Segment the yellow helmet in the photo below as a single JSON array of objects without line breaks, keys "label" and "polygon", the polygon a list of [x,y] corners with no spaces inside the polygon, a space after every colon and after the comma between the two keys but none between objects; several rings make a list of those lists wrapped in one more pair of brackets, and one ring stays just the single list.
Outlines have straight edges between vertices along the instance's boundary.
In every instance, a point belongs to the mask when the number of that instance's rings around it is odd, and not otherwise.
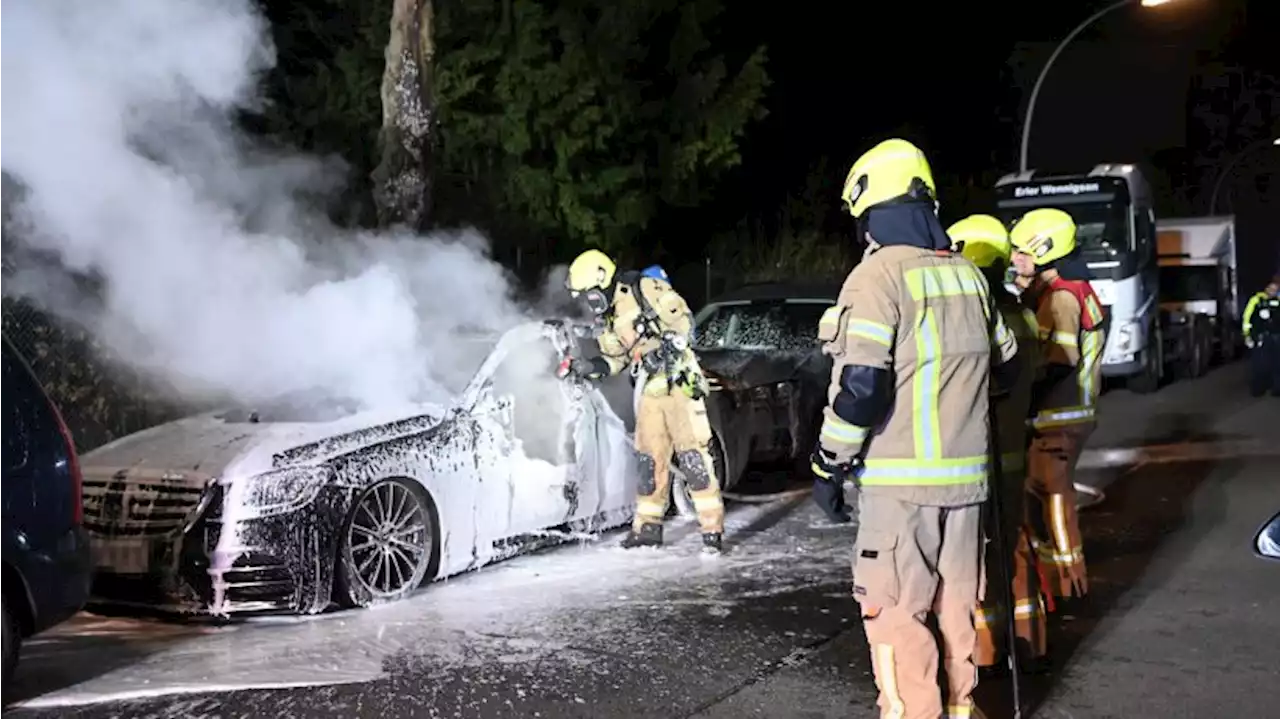
[{"label": "yellow helmet", "polygon": [[1026,213],[1013,227],[1010,233],[1010,239],[1013,249],[1029,255],[1037,266],[1043,266],[1065,257],[1076,249],[1076,225],[1070,215],[1064,211],[1054,208],[1039,208]]},{"label": "yellow helmet", "polygon": [[601,251],[593,249],[582,252],[570,265],[565,285],[574,299],[581,297],[590,311],[598,315],[604,315],[611,305],[613,293],[612,288],[617,267],[614,261]]},{"label": "yellow helmet", "polygon": [[920,200],[935,201],[936,187],[929,164],[923,153],[910,142],[900,139],[890,139],[881,142],[856,160],[848,173],[842,192],[842,198],[853,217],[860,217],[869,207],[899,200]]},{"label": "yellow helmet", "polygon": [[603,289],[610,286],[616,273],[616,264],[604,253],[595,249],[590,249],[580,254],[570,265],[566,285],[571,293],[578,293],[585,292],[591,289]]},{"label": "yellow helmet", "polygon": [[1000,220],[990,215],[974,214],[957,222],[947,229],[947,233],[962,255],[981,268],[989,268],[1010,263],[1011,247],[1008,232]]}]

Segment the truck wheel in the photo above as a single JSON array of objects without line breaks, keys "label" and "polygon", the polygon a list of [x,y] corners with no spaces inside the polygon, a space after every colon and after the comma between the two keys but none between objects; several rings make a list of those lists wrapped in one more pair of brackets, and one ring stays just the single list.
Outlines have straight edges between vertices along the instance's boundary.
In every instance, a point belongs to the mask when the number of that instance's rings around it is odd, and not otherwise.
[{"label": "truck wheel", "polygon": [[1213,359],[1213,341],[1212,328],[1206,325],[1200,335],[1200,346],[1201,364],[1198,376],[1206,375],[1214,363]]},{"label": "truck wheel", "polygon": [[1228,329],[1224,329],[1218,333],[1218,361],[1222,364],[1228,364],[1238,359],[1238,353],[1239,341],[1234,332]]},{"label": "truck wheel", "polygon": [[1137,375],[1130,377],[1126,383],[1126,387],[1131,391],[1138,394],[1149,394],[1155,392],[1159,387],[1159,361],[1154,356],[1152,350],[1145,353],[1142,371]]},{"label": "truck wheel", "polygon": [[1175,365],[1178,378],[1182,380],[1196,379],[1204,374],[1204,368],[1207,363],[1204,354],[1203,332],[1199,323],[1193,323],[1187,327],[1185,340],[1182,344],[1184,355]]}]

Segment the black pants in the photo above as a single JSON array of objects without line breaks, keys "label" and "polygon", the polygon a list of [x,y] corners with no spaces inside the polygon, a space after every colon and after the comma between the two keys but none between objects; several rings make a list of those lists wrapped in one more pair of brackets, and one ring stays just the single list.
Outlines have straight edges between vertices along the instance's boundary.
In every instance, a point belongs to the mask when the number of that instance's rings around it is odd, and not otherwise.
[{"label": "black pants", "polygon": [[1250,350],[1250,391],[1253,396],[1260,396],[1269,391],[1275,395],[1280,396],[1280,337],[1270,336],[1263,339],[1263,344]]}]

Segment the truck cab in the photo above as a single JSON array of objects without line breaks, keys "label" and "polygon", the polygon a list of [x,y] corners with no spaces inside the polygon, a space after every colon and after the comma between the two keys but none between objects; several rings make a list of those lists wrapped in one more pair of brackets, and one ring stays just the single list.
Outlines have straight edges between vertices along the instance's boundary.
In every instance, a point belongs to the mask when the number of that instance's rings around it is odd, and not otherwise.
[{"label": "truck cab", "polygon": [[1154,391],[1159,385],[1165,359],[1162,327],[1158,304],[1159,284],[1156,241],[1156,221],[1149,184],[1136,166],[1129,164],[1099,164],[1086,173],[1047,174],[1034,170],[1006,175],[996,183],[996,215],[1010,228],[1028,211],[1048,206],[1070,213],[1077,225],[1077,244],[1089,270],[1091,284],[1103,304],[1109,324],[1101,366],[1103,376],[1121,378],[1131,390],[1142,393]]}]

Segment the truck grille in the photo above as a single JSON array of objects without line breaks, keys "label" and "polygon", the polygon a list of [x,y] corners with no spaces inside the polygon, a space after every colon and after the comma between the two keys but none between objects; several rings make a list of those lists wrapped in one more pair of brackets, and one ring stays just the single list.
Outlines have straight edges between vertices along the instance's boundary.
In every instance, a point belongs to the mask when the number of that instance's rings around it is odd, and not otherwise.
[{"label": "truck grille", "polygon": [[144,539],[174,536],[192,523],[204,508],[202,500],[212,495],[207,490],[212,478],[200,474],[120,470],[113,473],[97,472],[85,477],[83,487],[85,528],[92,534],[107,539],[124,537]]}]

